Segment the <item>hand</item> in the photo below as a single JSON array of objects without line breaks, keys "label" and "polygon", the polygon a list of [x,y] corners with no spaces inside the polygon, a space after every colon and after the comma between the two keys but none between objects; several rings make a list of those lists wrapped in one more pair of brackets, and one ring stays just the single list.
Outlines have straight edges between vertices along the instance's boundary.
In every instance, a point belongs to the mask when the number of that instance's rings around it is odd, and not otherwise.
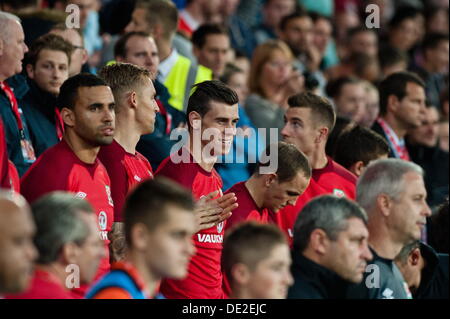
[{"label": "hand", "polygon": [[236,203],[237,199],[234,193],[227,194],[215,199],[214,198],[221,194],[221,191],[215,191],[202,198],[196,203],[196,207],[194,211],[198,227],[197,228],[197,232],[206,229],[210,228],[217,225],[228,218],[232,215],[232,211],[238,207],[238,204]]}]

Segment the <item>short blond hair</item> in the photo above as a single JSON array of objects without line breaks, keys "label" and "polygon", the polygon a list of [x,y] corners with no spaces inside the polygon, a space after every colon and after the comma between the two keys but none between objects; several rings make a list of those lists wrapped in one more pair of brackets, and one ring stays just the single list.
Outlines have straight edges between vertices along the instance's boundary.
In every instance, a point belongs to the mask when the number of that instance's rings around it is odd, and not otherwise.
[{"label": "short blond hair", "polygon": [[136,91],[136,87],[141,87],[145,85],[145,81],[147,78],[151,81],[151,73],[145,69],[129,63],[122,63],[118,62],[104,67],[98,73],[99,77],[103,79],[111,89],[113,93],[116,103],[121,100],[123,94],[132,91]]}]

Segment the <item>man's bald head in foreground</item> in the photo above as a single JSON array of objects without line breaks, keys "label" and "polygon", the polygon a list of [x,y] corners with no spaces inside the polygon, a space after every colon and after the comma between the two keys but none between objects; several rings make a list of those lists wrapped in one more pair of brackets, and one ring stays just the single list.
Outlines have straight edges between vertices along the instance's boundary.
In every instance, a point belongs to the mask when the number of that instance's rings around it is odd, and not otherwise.
[{"label": "man's bald head in foreground", "polygon": [[37,252],[33,243],[33,238],[35,231],[35,227],[30,208],[27,202],[20,194],[14,193],[9,190],[0,189],[0,294],[23,292],[28,287],[32,274],[34,260],[37,258]]}]

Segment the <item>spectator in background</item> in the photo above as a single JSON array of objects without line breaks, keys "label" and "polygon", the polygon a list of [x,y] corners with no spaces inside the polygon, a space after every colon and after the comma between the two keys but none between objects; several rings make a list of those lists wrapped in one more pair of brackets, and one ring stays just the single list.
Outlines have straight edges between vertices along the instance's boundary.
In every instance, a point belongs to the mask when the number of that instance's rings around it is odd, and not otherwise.
[{"label": "spectator in background", "polygon": [[326,83],[325,77],[320,70],[320,65],[322,58],[320,51],[314,44],[314,25],[311,17],[306,11],[297,11],[285,17],[280,22],[278,34],[279,38],[287,44],[291,50],[294,56],[294,67],[303,74],[307,72],[318,81],[320,90],[322,92]]},{"label": "spectator in background", "polygon": [[88,68],[84,67],[88,59],[88,54],[84,46],[83,37],[79,29],[73,28],[69,28],[64,24],[58,24],[53,26],[49,33],[58,35],[68,42],[72,44],[73,48],[72,54],[70,58],[69,77],[76,75],[83,71],[88,71]]},{"label": "spectator in background", "polygon": [[421,14],[420,10],[413,7],[401,7],[396,10],[394,15],[389,23],[389,30],[387,42],[391,47],[396,48],[406,53],[408,53],[417,43],[419,39],[419,35],[417,32],[417,17]]},{"label": "spectator in background", "polygon": [[[426,202],[427,195],[423,179],[423,171],[417,164],[398,159],[381,159],[370,164],[358,180],[357,191],[357,201],[366,211],[368,216],[369,244],[374,258],[370,264],[371,271],[364,273],[364,279],[361,284],[352,286],[348,291],[348,298],[355,299],[411,299],[412,297],[400,271],[393,261],[405,245],[420,239],[422,231],[426,224],[426,218],[430,216],[431,212]],[[377,281],[372,284],[366,285],[367,276],[373,275],[373,268],[380,270]]]},{"label": "spectator in background", "polygon": [[447,152],[449,152],[449,122],[448,120],[444,120],[439,123],[439,140],[438,138],[439,144],[439,148],[444,151]]},{"label": "spectator in background", "polygon": [[214,22],[211,20],[216,16],[219,11],[220,5],[221,0],[187,0],[185,8],[181,10],[179,14],[178,31],[186,37],[186,38],[191,39],[193,32],[197,30],[202,24]]},{"label": "spectator in background", "polygon": [[372,127],[378,117],[379,113],[379,94],[378,89],[371,83],[365,80],[364,84],[366,105],[365,110],[366,110],[361,120],[360,121],[360,125],[368,128]]},{"label": "spectator in background", "polygon": [[36,159],[35,153],[32,144],[27,121],[18,102],[28,90],[28,86],[24,77],[18,74],[22,72],[22,60],[28,49],[24,41],[24,33],[18,17],[8,13],[0,12],[0,45],[0,116],[3,120],[9,158],[13,162],[21,177]]},{"label": "spectator in background", "polygon": [[229,278],[232,291],[230,295],[231,299],[285,299],[287,295],[288,289],[293,283],[293,279],[289,269],[291,263],[291,259],[288,246],[284,235],[279,229],[272,225],[262,225],[250,222],[246,222],[234,228],[226,235],[224,243],[222,258],[222,268],[227,278]]},{"label": "spectator in background", "polygon": [[436,105],[440,105],[440,94],[447,86],[445,80],[445,76],[448,76],[449,66],[449,38],[448,34],[438,34],[428,34],[422,44],[423,62],[421,67],[414,69],[416,71],[426,84],[426,95],[431,104]]},{"label": "spectator in background", "polygon": [[166,86],[170,94],[169,104],[181,111],[185,111],[192,86],[197,83],[212,79],[212,71],[202,66],[195,63],[174,47],[175,34],[177,29],[178,19],[178,11],[174,4],[169,1],[161,0],[147,1],[139,0],[136,5],[132,15],[132,19],[125,29],[126,32],[139,31],[152,34],[158,49],[158,53],[160,62],[157,79]]},{"label": "spectator in background", "polygon": [[449,12],[448,8],[436,6],[431,6],[424,11],[425,18],[426,24],[425,26],[426,28],[426,34],[435,33],[449,33]]},{"label": "spectator in background", "polygon": [[[244,73],[246,79],[248,79],[250,72],[251,64],[251,60],[244,54],[238,51],[235,51],[235,55],[234,60],[232,63],[241,69]],[[245,101],[240,101],[243,102]]]},{"label": "spectator in background", "polygon": [[449,201],[448,196],[443,203],[439,206],[437,212],[432,216],[427,224],[428,228],[427,230],[428,238],[427,237],[428,243],[439,253],[449,254],[449,241],[448,230],[450,226],[449,215]]},{"label": "spectator in background", "polygon": [[381,80],[384,79],[394,73],[403,72],[407,70],[409,63],[409,59],[408,54],[401,50],[388,46],[381,49],[379,53],[379,59],[381,76]]},{"label": "spectator in background", "polygon": [[268,40],[277,38],[277,30],[282,19],[284,17],[294,12],[296,8],[296,0],[263,0],[262,15],[262,22],[252,30],[254,31],[256,44],[259,45],[266,42]]},{"label": "spectator in background", "polygon": [[311,13],[310,16],[312,17],[314,24],[314,44],[319,51],[322,57],[320,65],[320,70],[324,70],[338,63],[338,60],[335,43],[333,37],[333,25],[331,19],[327,17],[320,15],[316,13]]},{"label": "spectator in background", "polygon": [[237,8],[241,1],[242,0],[222,0],[218,15],[220,17],[216,20],[221,23],[227,30],[230,38],[231,46],[233,49],[244,53],[248,57],[250,58],[254,49],[256,45],[253,32],[249,28],[245,22],[239,18],[236,14]]},{"label": "spectator in background", "polygon": [[31,282],[32,272],[35,260],[38,256],[36,249],[33,243],[33,237],[35,233],[35,226],[30,209],[25,199],[20,195],[5,189],[0,189],[0,291],[0,295],[18,293],[25,291],[29,286]]},{"label": "spectator in background", "polygon": [[428,195],[427,201],[430,206],[434,207],[442,203],[449,194],[449,179],[448,175],[449,171],[449,153],[442,150],[438,145],[439,131],[439,113],[435,106],[427,105],[425,116],[420,126],[409,130],[406,137],[406,145],[412,161],[419,165],[424,169],[425,175],[424,179]]},{"label": "spectator in background", "polygon": [[139,185],[128,197],[124,207],[124,224],[126,240],[128,249],[126,258],[122,261],[114,263],[110,272],[93,286],[87,295],[89,299],[161,299],[165,297],[158,293],[160,280],[164,278],[183,279],[187,274],[190,257],[196,252],[191,240],[196,228],[193,211],[194,207],[194,202],[190,193],[178,185],[162,178],[158,178],[154,180],[148,180]]},{"label": "spectator in background", "polygon": [[[90,284],[94,278],[99,264],[105,253],[102,241],[98,235],[97,219],[91,207],[85,200],[75,197],[71,194],[60,192],[55,192],[42,197],[32,204],[32,210],[37,229],[33,240],[39,253],[36,264],[31,285],[26,291],[20,294],[7,296],[11,299],[72,299],[77,297],[71,294],[71,289],[80,284]],[[71,273],[66,271],[70,265],[77,265],[79,277],[73,281],[69,277]],[[72,288],[67,284],[73,284]]]},{"label": "spectator in background", "polygon": [[326,91],[327,95],[332,98],[337,117],[341,117],[346,118],[359,124],[362,122],[363,118],[367,111],[366,108],[366,94],[363,81],[353,77],[342,77],[327,83]]},{"label": "spectator in background", "polygon": [[11,183],[9,169],[9,164],[6,140],[5,137],[4,127],[3,122],[1,116],[0,119],[0,188],[6,189],[10,189],[11,187]]},{"label": "spectator in background", "polygon": [[387,158],[389,153],[389,146],[385,140],[378,134],[367,128],[356,125],[349,129],[343,131],[338,138],[333,159],[338,163],[354,174],[359,177],[367,166],[373,161],[378,159]]},{"label": "spectator in background", "polygon": [[217,24],[202,24],[192,35],[193,53],[199,64],[204,66],[212,70],[214,79],[218,79],[222,76],[225,69],[225,66],[229,59],[230,47],[230,39],[226,29]]},{"label": "spectator in background", "polygon": [[158,50],[154,39],[146,33],[142,32],[131,32],[124,35],[116,42],[114,54],[116,61],[134,64],[148,70],[156,91],[156,100],[160,111],[156,115],[155,124],[155,128],[152,134],[146,134],[142,136],[137,146],[137,150],[148,159],[154,171],[164,159],[170,155],[171,148],[178,141],[170,140],[170,135],[173,129],[184,125],[186,118],[184,113],[176,109],[169,104],[170,94],[165,86],[157,79],[157,75],[159,64]]},{"label": "spectator in background", "polygon": [[448,275],[449,258],[448,254],[437,254],[433,248],[419,241],[406,245],[395,259],[396,265],[400,270],[412,293],[414,299],[449,299],[449,273]]},{"label": "spectator in background", "polygon": [[347,56],[350,56],[356,53],[363,53],[369,56],[374,57],[378,56],[378,37],[376,32],[372,29],[368,29],[364,26],[359,26],[349,30],[347,36],[348,44],[348,48]]},{"label": "spectator in background", "polygon": [[302,210],[295,223],[294,230],[294,241],[292,273],[295,281],[288,294],[288,299],[343,299],[346,295],[346,290],[350,283],[361,283],[367,263],[373,258],[369,250],[368,243],[367,215],[361,207],[349,199],[326,195],[317,198],[308,203]]},{"label": "spectator in background", "polygon": [[425,105],[425,84],[416,74],[408,72],[399,72],[391,75],[382,81],[379,86],[380,100],[380,114],[372,129],[381,135],[388,141],[390,148],[390,152],[389,157],[400,158],[406,160],[411,160],[406,147],[404,138],[408,130],[419,127],[424,119],[426,110]]},{"label": "spectator in background", "polygon": [[56,101],[60,88],[63,83],[69,76],[69,66],[73,48],[71,44],[58,35],[52,34],[46,34],[35,41],[30,48],[26,61],[26,71],[28,76],[27,81],[30,89],[22,99],[23,105],[23,111],[28,121],[31,138],[36,155],[39,156],[47,149],[56,144],[61,140],[64,130],[63,123],[56,105]]},{"label": "spectator in background", "polygon": [[293,70],[293,56],[288,46],[283,42],[279,40],[270,40],[256,48],[253,55],[249,81],[250,94],[245,103],[245,109],[255,127],[266,129],[266,140],[269,141],[269,128],[278,128],[280,131],[283,126],[283,116],[288,106],[287,101],[290,96],[303,89],[303,78],[298,72]]}]

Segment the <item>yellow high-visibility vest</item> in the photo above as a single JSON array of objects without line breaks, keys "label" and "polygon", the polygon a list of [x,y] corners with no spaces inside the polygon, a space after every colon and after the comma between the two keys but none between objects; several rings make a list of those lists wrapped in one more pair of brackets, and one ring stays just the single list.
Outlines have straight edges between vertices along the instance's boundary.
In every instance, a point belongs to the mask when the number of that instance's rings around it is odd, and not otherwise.
[{"label": "yellow high-visibility vest", "polygon": [[212,80],[213,74],[211,70],[201,65],[195,65],[187,58],[179,54],[177,60],[169,73],[164,84],[168,90],[171,96],[168,103],[180,111],[186,111],[188,101],[191,91],[193,85],[208,80]]}]

